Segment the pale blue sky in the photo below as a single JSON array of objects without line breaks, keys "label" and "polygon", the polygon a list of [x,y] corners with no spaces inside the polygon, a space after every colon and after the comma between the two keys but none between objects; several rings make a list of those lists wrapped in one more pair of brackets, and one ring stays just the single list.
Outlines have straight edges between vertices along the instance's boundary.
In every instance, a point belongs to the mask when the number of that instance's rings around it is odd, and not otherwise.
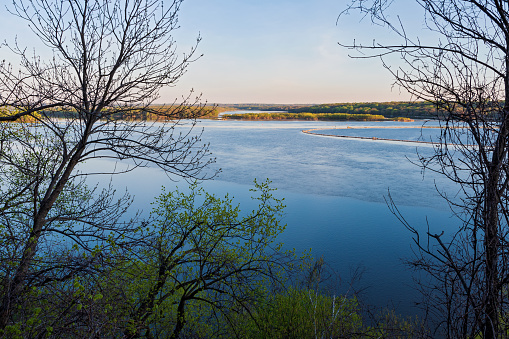
[{"label": "pale blue sky", "polygon": [[[180,28],[175,35],[181,53],[185,52],[199,33],[202,38],[198,51],[205,55],[189,67],[189,70],[176,87],[161,91],[161,101],[168,102],[192,89],[203,94],[203,98],[211,103],[316,103],[406,100],[410,97],[392,86],[392,79],[388,72],[383,69],[379,60],[353,60],[348,57],[349,51],[338,46],[338,42],[349,43],[355,39],[370,44],[373,38],[383,39],[391,36],[387,30],[370,24],[369,20],[360,21],[360,15],[342,16],[336,26],[336,18],[350,0],[185,0],[180,13]],[[3,19],[0,26],[4,38],[11,42],[15,34],[20,35],[20,42],[30,47],[38,45],[26,33],[23,22],[11,17],[2,8],[0,13]],[[422,26],[423,17],[410,0],[399,0],[399,5],[393,7],[394,12],[400,14],[413,25]],[[0,0],[8,4],[9,0]]]},{"label": "pale blue sky", "polygon": [[[178,90],[194,88],[212,103],[313,103],[400,100],[407,100],[409,96],[392,87],[392,79],[389,73],[383,69],[379,60],[352,60],[348,56],[349,51],[338,46],[338,42],[364,41],[370,44],[373,38],[385,38],[389,32],[371,24],[368,19],[360,22],[360,15],[342,16],[336,26],[336,19],[349,1],[343,0],[187,0],[181,9],[181,29],[177,36],[183,45],[199,33],[203,39],[199,49],[205,56],[191,66],[188,73],[176,89],[162,93],[165,97]],[[411,23],[421,25],[423,21],[422,15],[416,16],[420,9],[410,5],[408,0],[402,0],[391,10],[408,18]]]}]

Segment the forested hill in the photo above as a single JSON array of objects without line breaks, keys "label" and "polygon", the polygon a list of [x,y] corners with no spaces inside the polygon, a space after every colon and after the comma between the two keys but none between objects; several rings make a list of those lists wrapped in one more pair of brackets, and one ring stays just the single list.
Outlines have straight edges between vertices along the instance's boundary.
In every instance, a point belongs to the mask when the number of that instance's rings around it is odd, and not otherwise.
[{"label": "forested hill", "polygon": [[260,111],[289,111],[295,109],[299,109],[314,106],[310,104],[262,104],[252,103],[250,104],[219,104],[216,106],[228,110],[242,110],[253,111],[251,110]]},{"label": "forested hill", "polygon": [[288,112],[293,113],[336,113],[361,114],[382,115],[388,118],[400,117],[417,118],[432,118],[436,113],[436,108],[433,104],[425,102],[373,102],[371,103],[344,103],[324,104],[288,109]]}]

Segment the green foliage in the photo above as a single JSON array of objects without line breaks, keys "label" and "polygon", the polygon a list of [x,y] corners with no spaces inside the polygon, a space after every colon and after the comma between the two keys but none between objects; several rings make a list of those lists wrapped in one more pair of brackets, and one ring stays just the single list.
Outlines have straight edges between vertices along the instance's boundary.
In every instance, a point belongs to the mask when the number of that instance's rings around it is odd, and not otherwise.
[{"label": "green foliage", "polygon": [[344,337],[353,338],[364,331],[362,320],[359,314],[360,310],[355,298],[351,298],[331,296],[319,293],[311,289],[301,289],[289,288],[287,291],[268,296],[266,300],[261,300],[253,306],[249,314],[247,312],[237,319],[238,337],[247,338],[332,338]]},{"label": "green foliage", "polygon": [[215,337],[224,331],[224,324],[217,320],[258,298],[266,284],[280,284],[284,282],[285,270],[291,268],[292,253],[284,253],[275,238],[286,228],[280,221],[284,206],[282,200],[275,198],[268,182],[257,184],[252,191],[258,206],[249,213],[243,213],[228,195],[222,198],[207,193],[196,185],[191,185],[189,193],[164,191],[155,201],[151,218],[144,231],[143,240],[138,247],[128,249],[122,260],[111,264],[111,268],[95,278],[99,285],[75,284],[82,306],[75,310],[93,312],[108,320],[109,325],[103,327],[103,333],[113,336],[123,333],[133,337],[149,335],[161,338],[176,337],[183,332],[192,337]]},{"label": "green foliage", "polygon": [[370,320],[369,324],[361,315],[363,313],[355,297],[335,296],[309,288],[288,288],[287,290],[268,294],[257,302],[252,304],[248,311],[237,314],[229,320],[233,324],[232,331],[226,337],[250,338],[254,339],[269,338],[381,338],[406,339],[431,338],[429,332],[420,319],[404,318],[389,310],[384,311],[375,319]]},{"label": "green foliage", "polygon": [[377,324],[369,332],[377,338],[392,338],[396,339],[417,338],[431,338],[430,332],[422,320],[416,317],[412,318],[409,317],[405,318],[398,315],[392,310],[385,310],[379,315]]}]

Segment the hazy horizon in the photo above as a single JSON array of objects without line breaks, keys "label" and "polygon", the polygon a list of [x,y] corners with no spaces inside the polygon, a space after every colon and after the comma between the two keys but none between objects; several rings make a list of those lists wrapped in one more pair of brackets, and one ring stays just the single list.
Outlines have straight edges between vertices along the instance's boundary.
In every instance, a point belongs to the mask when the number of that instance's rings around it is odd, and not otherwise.
[{"label": "hazy horizon", "polygon": [[[303,103],[285,102],[287,103],[277,102],[222,102],[224,103],[217,102],[213,102],[207,101],[207,104],[222,105],[267,105],[271,106],[284,105],[311,105],[334,104],[348,104],[371,103],[378,103],[401,102],[413,102],[416,100],[392,100],[382,101],[349,101],[327,102]],[[416,101],[422,101],[421,99]]]}]

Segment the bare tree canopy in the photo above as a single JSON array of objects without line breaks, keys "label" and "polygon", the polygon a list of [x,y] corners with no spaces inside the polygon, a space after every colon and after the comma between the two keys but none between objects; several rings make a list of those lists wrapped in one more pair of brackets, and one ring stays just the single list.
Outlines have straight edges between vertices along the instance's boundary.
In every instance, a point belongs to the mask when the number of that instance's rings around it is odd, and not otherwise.
[{"label": "bare tree canopy", "polygon": [[1,97],[2,101],[22,110],[58,107],[72,108],[79,112],[86,111],[100,111],[106,108],[147,104],[157,97],[160,88],[174,84],[183,74],[196,50],[191,50],[180,59],[176,53],[176,44],[170,33],[177,28],[177,14],[182,1],[172,1],[168,3],[157,1],[46,1],[20,1],[13,2],[11,12],[28,23],[33,32],[54,54],[54,59],[45,61],[28,53],[24,46],[13,45],[10,49],[20,57],[21,63],[18,68],[3,62],[1,70],[2,78]]},{"label": "bare tree canopy", "polygon": [[[69,281],[107,266],[112,259],[107,257],[121,253],[112,249],[139,242],[144,238],[138,233],[143,223],[121,219],[131,203],[129,195],[117,196],[111,187],[103,190],[88,188],[85,182],[86,173],[78,172],[78,165],[92,158],[109,158],[129,161],[128,170],[145,165],[157,166],[168,173],[191,179],[202,178],[206,175],[202,171],[210,162],[208,146],[200,143],[200,133],[191,132],[196,118],[203,114],[204,106],[183,98],[183,103],[157,106],[152,105],[162,87],[175,85],[190,63],[196,58],[196,46],[180,55],[171,34],[178,26],[178,14],[182,1],[130,0],[15,0],[9,8],[10,12],[26,22],[34,33],[53,55],[47,60],[17,44],[4,46],[0,50],[16,56],[20,64],[3,61],[0,65],[0,104],[3,108],[0,121],[17,121],[26,118],[24,123],[0,124],[0,237],[2,244],[0,255],[0,332],[8,336],[8,330],[16,320],[13,310],[23,309],[28,296],[38,288],[56,282]],[[152,115],[163,122],[157,123],[128,119],[133,116]],[[187,127],[180,126],[182,118],[190,119]]]},{"label": "bare tree canopy", "polygon": [[[425,44],[417,37],[410,37],[398,18],[394,20],[385,15],[393,1],[383,0],[353,0],[344,14],[354,11],[363,13],[375,23],[390,28],[399,40],[394,44],[342,45],[366,53],[371,57],[381,57],[385,66],[393,75],[397,84],[413,95],[415,99],[435,103],[437,110],[437,116],[443,128],[440,139],[435,146],[434,156],[421,159],[423,168],[441,173],[458,185],[458,197],[446,198],[463,222],[463,226],[453,235],[428,233],[424,236],[402,219],[415,236],[420,255],[413,264],[429,273],[434,278],[426,291],[430,309],[436,314],[440,327],[448,338],[472,338],[480,335],[484,338],[498,338],[507,336],[509,319],[508,307],[509,259],[508,249],[509,223],[508,199],[509,173],[509,2],[497,0],[415,0],[425,14],[424,22],[427,29],[437,34],[438,38],[433,44]],[[386,55],[400,55],[401,63],[395,66],[385,63]],[[391,204],[394,212],[402,218],[395,205]]]}]

